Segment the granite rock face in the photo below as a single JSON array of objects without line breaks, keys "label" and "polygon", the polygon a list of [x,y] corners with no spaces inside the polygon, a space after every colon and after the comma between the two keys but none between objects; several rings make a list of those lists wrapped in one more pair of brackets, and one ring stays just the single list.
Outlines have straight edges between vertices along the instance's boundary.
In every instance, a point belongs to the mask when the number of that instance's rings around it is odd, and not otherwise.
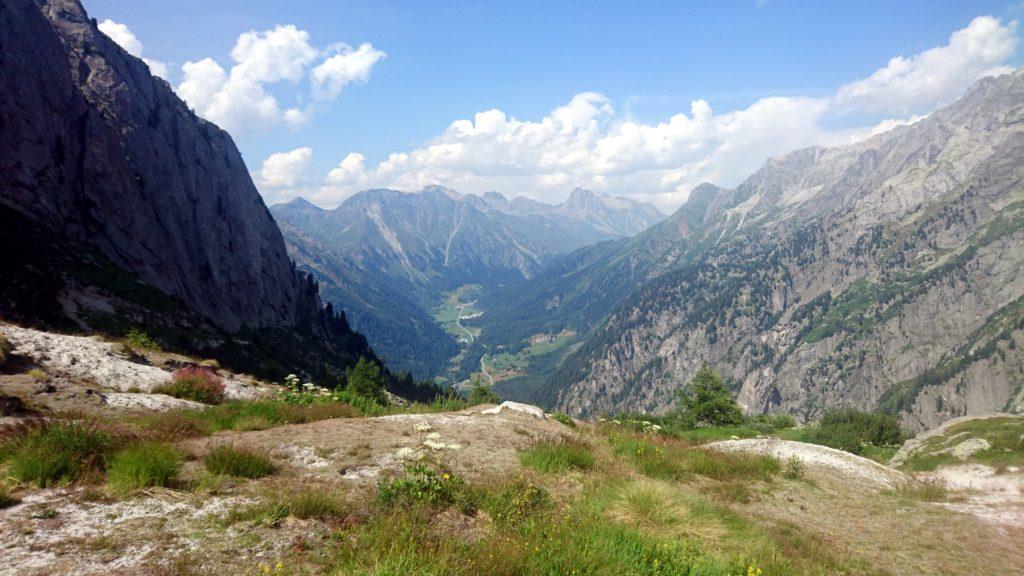
[{"label": "granite rock face", "polygon": [[97,29],[77,0],[3,0],[0,4],[0,174],[0,202],[26,216],[42,222],[67,239],[96,248],[117,265],[137,275],[142,281],[181,300],[225,332],[310,323],[319,309],[315,291],[310,293],[288,258],[282,236],[261,199],[229,134],[196,116],[174,93],[166,82],[151,75],[145,63],[127,53]]},{"label": "granite rock face", "polygon": [[785,412],[811,420],[832,406],[898,412],[907,426],[918,431],[964,415],[1024,409],[1024,73],[981,80],[958,101],[920,121],[845,147],[804,149],[772,160],[733,191],[705,189],[655,230],[640,236],[635,244],[674,235],[661,249],[642,253],[624,244],[615,259],[641,258],[646,285],[626,297],[576,353],[568,357],[549,382],[559,406],[575,414],[622,410],[667,410],[674,392],[706,362],[724,374],[750,412]]}]

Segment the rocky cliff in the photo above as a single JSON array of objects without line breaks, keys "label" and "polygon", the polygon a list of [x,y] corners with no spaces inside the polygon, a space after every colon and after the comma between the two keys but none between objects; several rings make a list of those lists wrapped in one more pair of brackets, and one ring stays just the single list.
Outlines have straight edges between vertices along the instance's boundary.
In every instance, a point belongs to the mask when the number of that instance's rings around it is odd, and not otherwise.
[{"label": "rocky cliff", "polygon": [[[624,409],[664,410],[670,406],[673,390],[690,379],[703,362],[724,371],[749,411],[783,411],[811,420],[829,407],[849,406],[898,412],[912,428],[927,428],[954,416],[1020,407],[1024,378],[1024,152],[1024,71],[1010,75],[981,81],[956,103],[918,122],[843,148],[809,148],[772,160],[734,191],[703,191],[658,229],[674,226],[679,233],[673,246],[642,257],[647,285],[628,296],[550,381],[559,405],[578,414]],[[704,224],[691,216],[704,212]]]},{"label": "rocky cliff", "polygon": [[20,245],[20,250],[4,250],[3,271],[6,282],[0,314],[25,322],[69,320],[75,327],[87,329],[156,321],[155,312],[162,311],[161,327],[178,324],[217,343],[236,335],[251,337],[264,330],[283,330],[311,341],[307,364],[346,363],[354,354],[371,353],[341,319],[323,315],[315,284],[294,269],[277,226],[263,203],[229,134],[196,116],[141,60],[132,56],[99,31],[77,0],[3,0],[0,4],[0,126],[0,200],[7,246]]}]

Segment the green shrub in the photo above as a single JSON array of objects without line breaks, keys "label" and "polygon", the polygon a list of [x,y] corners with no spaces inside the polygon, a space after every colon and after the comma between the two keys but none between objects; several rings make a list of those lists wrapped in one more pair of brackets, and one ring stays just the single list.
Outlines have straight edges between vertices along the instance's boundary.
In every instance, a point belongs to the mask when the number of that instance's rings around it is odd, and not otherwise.
[{"label": "green shrub", "polygon": [[689,385],[677,391],[676,395],[680,420],[686,420],[691,419],[698,424],[711,425],[737,425],[742,423],[743,419],[742,411],[737,403],[733,400],[731,392],[727,389],[720,375],[707,366],[703,366],[694,377]]},{"label": "green shrub", "polygon": [[238,448],[226,445],[221,445],[212,449],[204,458],[204,464],[207,470],[212,473],[252,479],[268,476],[276,470],[272,461],[265,455],[259,452],[245,448]]},{"label": "green shrub", "polygon": [[125,337],[125,343],[132,348],[139,348],[153,350],[160,350],[160,345],[145,332],[137,328],[131,328]]},{"label": "green shrub", "polygon": [[177,398],[215,405],[223,402],[225,397],[225,387],[221,378],[208,368],[197,366],[184,367],[174,371],[171,382],[154,388],[153,392],[167,395]]},{"label": "green shrub", "polygon": [[901,428],[897,419],[892,415],[868,413],[850,409],[828,411],[817,425],[806,427],[798,438],[803,441],[823,445],[861,455],[869,451],[871,446],[898,448],[905,439],[905,434]]},{"label": "green shrub", "polygon": [[803,479],[805,472],[805,466],[802,460],[793,454],[787,461],[783,472],[783,476],[788,479],[793,480]]},{"label": "green shrub", "polygon": [[748,425],[760,431],[769,432],[796,427],[797,423],[794,417],[788,414],[757,414],[748,419]]},{"label": "green shrub", "polygon": [[7,475],[21,482],[32,483],[42,487],[71,483],[102,472],[108,456],[117,443],[113,435],[89,421],[69,418],[59,418],[48,421],[38,420],[5,429],[0,437],[0,462],[6,461],[8,466]]},{"label": "green shrub", "polygon": [[553,415],[553,419],[558,422],[571,428],[576,428],[576,423],[574,419],[566,413],[562,412],[557,412]]},{"label": "green shrub", "polygon": [[499,395],[494,391],[492,386],[486,385],[478,375],[473,380],[468,398],[469,405],[490,404],[497,404],[502,401]]},{"label": "green shrub", "polygon": [[148,487],[161,487],[170,486],[176,480],[180,470],[183,456],[180,450],[168,444],[162,443],[147,443],[129,446],[115,453],[107,467],[107,479],[112,488],[122,493]]},{"label": "green shrub", "polygon": [[386,405],[388,401],[385,393],[386,387],[386,380],[382,374],[380,365],[361,356],[356,365],[346,370],[347,389],[358,396],[372,400],[381,405]]},{"label": "green shrub", "polygon": [[565,440],[556,442],[547,441],[536,444],[528,450],[520,453],[519,458],[522,465],[541,472],[550,473],[564,472],[570,470],[588,470],[594,467],[594,458],[588,445],[578,440]]},{"label": "green shrub", "polygon": [[378,483],[377,500],[383,507],[425,505],[435,507],[445,507],[457,505],[464,509],[472,508],[471,500],[464,480],[452,473],[438,471],[424,464],[418,463],[410,463],[405,465],[403,477],[382,480]]}]

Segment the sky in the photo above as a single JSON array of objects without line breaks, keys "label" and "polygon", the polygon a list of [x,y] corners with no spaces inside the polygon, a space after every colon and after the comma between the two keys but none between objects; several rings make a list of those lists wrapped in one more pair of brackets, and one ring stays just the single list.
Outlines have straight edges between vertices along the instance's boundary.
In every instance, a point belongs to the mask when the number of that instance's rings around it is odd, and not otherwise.
[{"label": "sky", "polygon": [[83,0],[102,30],[129,52],[144,59],[197,113],[226,129],[235,140],[267,204],[302,196],[331,208],[358,190],[385,187],[414,191],[435,183],[467,193],[493,191],[557,204],[576,186],[650,202],[667,212],[678,207],[701,181],[734,187],[771,157],[808,145],[840,145],[916,120],[957,98],[978,78],[1010,72],[1023,63],[1024,1],[978,1],[824,2],[764,0],[688,2],[420,1],[123,0]]}]

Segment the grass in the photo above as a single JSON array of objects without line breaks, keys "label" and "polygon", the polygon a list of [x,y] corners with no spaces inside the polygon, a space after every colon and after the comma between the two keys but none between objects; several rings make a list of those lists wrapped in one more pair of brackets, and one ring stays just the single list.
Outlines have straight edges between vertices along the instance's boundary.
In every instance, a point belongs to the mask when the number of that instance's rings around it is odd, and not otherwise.
[{"label": "grass", "polygon": [[150,434],[159,438],[176,439],[211,435],[226,430],[242,431],[264,429],[286,424],[304,423],[334,418],[348,418],[361,416],[355,407],[345,403],[328,403],[301,405],[286,403],[274,400],[234,401],[201,410],[183,410],[154,414],[136,418],[130,422]]},{"label": "grass", "polygon": [[686,517],[685,507],[680,503],[676,491],[668,484],[647,479],[628,483],[617,490],[614,500],[610,507],[612,517],[625,524],[651,530],[662,530],[682,522]]},{"label": "grass", "polygon": [[212,449],[203,459],[205,468],[212,474],[254,479],[264,477],[273,473],[276,467],[268,457],[262,453],[246,448],[239,448],[227,445],[221,445]]},{"label": "grass", "polygon": [[19,501],[13,494],[13,489],[4,482],[0,482],[0,509],[11,506],[18,503]]},{"label": "grass", "polygon": [[930,502],[943,502],[949,500],[950,495],[948,491],[942,484],[935,482],[926,482],[912,481],[901,485],[891,492],[894,496],[903,499]]},{"label": "grass", "polygon": [[170,487],[176,480],[180,471],[183,457],[182,452],[174,446],[164,443],[143,443],[126,447],[114,454],[106,470],[108,483],[115,491],[123,493],[149,487]]},{"label": "grass", "polygon": [[567,439],[560,441],[548,441],[537,443],[529,449],[519,454],[520,463],[525,467],[545,473],[558,473],[573,470],[590,470],[594,465],[594,458],[588,445],[580,440]]},{"label": "grass", "polygon": [[913,471],[929,471],[943,465],[963,462],[947,452],[943,452],[970,438],[980,438],[989,442],[990,448],[972,454],[965,460],[995,467],[1024,466],[1024,418],[1016,417],[999,417],[994,418],[971,420],[948,427],[944,434],[928,438],[906,461],[902,468]]},{"label": "grass", "polygon": [[344,518],[351,514],[351,507],[334,493],[322,488],[308,488],[301,491],[275,496],[269,499],[247,507],[230,511],[220,522],[226,527],[241,522],[248,522],[258,525],[275,526],[288,517],[304,520],[334,521]]},{"label": "grass", "polygon": [[6,462],[8,476],[20,482],[31,483],[41,487],[64,485],[79,481],[93,479],[101,474],[111,452],[116,448],[120,441],[114,434],[91,421],[66,417],[59,417],[48,421],[38,420],[6,428],[0,437],[0,462]]}]

